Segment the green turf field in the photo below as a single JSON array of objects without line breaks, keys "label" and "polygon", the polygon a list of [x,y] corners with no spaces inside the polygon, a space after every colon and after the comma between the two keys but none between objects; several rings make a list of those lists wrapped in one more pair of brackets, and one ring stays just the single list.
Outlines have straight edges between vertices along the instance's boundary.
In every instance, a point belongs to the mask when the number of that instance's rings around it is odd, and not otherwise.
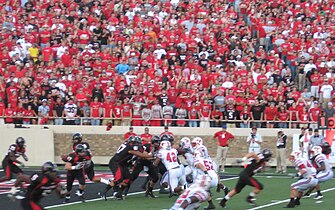
[{"label": "green turf field", "polygon": [[[227,209],[237,210],[252,209],[254,210],[259,209],[272,209],[270,210],[282,209],[288,203],[287,199],[289,198],[290,184],[296,180],[286,177],[288,176],[256,176],[264,185],[264,190],[257,198],[257,206],[252,207],[247,203],[245,201],[246,196],[252,189],[251,187],[247,187],[239,194],[230,200],[227,205]],[[118,201],[111,199],[106,201],[98,200],[100,201],[89,202],[54,208],[56,210],[108,210],[112,209],[125,210],[156,210],[169,209],[173,204],[177,198],[176,197],[168,198],[167,195],[161,195],[154,193],[160,197],[152,199],[144,198],[142,194],[131,195],[126,198],[126,200]],[[306,210],[313,210],[318,209],[329,210],[334,209],[335,187],[335,178],[327,183],[321,184],[321,189],[328,191],[323,193],[324,197],[321,203],[316,203],[312,196],[311,198],[303,198],[301,201],[301,206],[295,207]],[[231,189],[236,183],[236,179],[221,181]],[[216,204],[217,209],[221,209],[218,203],[217,199],[223,196],[222,194],[218,194],[214,191],[215,206]],[[208,203],[203,203],[200,209],[203,209]]]}]

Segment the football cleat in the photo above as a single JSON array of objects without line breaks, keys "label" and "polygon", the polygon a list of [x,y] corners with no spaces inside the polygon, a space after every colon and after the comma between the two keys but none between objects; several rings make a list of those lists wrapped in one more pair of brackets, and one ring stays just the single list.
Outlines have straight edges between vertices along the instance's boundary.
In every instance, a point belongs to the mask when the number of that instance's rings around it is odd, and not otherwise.
[{"label": "football cleat", "polygon": [[65,197],[64,203],[68,203],[70,200],[70,196],[69,195]]},{"label": "football cleat", "polygon": [[285,208],[295,208],[295,202],[289,202]]},{"label": "football cleat", "polygon": [[249,196],[246,198],[246,200],[250,205],[255,206],[256,204],[254,201],[256,200],[255,197]]},{"label": "football cleat", "polygon": [[98,192],[98,194],[100,197],[106,201],[107,200],[107,196],[105,192]]},{"label": "football cleat", "polygon": [[316,200],[322,199],[323,197],[323,195],[322,194],[318,194],[313,198]]},{"label": "football cleat", "polygon": [[225,208],[226,206],[227,199],[226,201],[226,199],[222,199],[219,204],[220,204],[221,207]]},{"label": "football cleat", "polygon": [[297,200],[297,198],[294,202],[295,205],[298,206],[300,205],[300,200]]},{"label": "football cleat", "polygon": [[306,198],[309,197],[307,198],[311,197],[311,194],[309,192],[307,192],[302,196]]}]

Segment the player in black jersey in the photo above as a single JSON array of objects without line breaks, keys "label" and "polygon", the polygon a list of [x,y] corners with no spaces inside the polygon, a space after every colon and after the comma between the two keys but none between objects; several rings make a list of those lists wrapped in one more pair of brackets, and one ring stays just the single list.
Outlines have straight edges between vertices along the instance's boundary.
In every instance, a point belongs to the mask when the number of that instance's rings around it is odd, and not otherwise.
[{"label": "player in black jersey", "polygon": [[119,146],[117,150],[115,155],[113,156],[109,162],[109,167],[112,172],[114,176],[114,180],[110,182],[106,189],[102,195],[106,200],[106,194],[109,189],[114,188],[117,192],[115,196],[116,199],[122,199],[122,194],[123,190],[127,187],[130,181],[131,176],[129,171],[128,166],[131,166],[133,157],[135,156],[140,158],[144,158],[151,159],[152,155],[144,151],[142,145],[142,141],[140,137],[136,136],[130,136],[128,140]]},{"label": "player in black jersey", "polygon": [[256,194],[258,194],[262,191],[263,187],[263,186],[259,181],[254,178],[253,177],[254,174],[265,167],[266,163],[270,160],[273,154],[271,150],[269,149],[264,149],[261,153],[255,154],[257,153],[248,153],[245,157],[240,160],[236,162],[241,163],[248,160],[249,161],[246,166],[244,170],[239,174],[239,179],[234,189],[229,192],[220,203],[221,206],[224,207],[226,206],[226,202],[230,199],[235,195],[241,192],[242,189],[247,185],[255,187],[255,189],[251,192],[247,198],[247,202],[251,205],[255,205],[255,202],[254,202]]},{"label": "player in black jersey", "polygon": [[70,196],[74,180],[77,179],[79,183],[79,190],[75,193],[84,201],[85,178],[85,174],[84,170],[85,162],[90,160],[90,157],[87,156],[87,152],[84,146],[80,144],[79,143],[76,147],[75,151],[71,153],[67,156],[67,160],[65,166],[66,171],[67,169],[67,190],[68,192],[66,196],[65,202],[67,202],[70,200]]},{"label": "player in black jersey", "polygon": [[[87,160],[84,167],[85,173],[90,180],[95,182],[99,182],[100,179],[95,177],[94,166],[94,164],[92,160],[92,152],[91,152],[89,143],[81,141],[83,140],[82,135],[81,133],[74,133],[72,137],[73,144],[72,147],[74,152],[78,144],[84,145],[83,146],[86,151],[86,157],[85,157]],[[62,155],[61,158],[65,163],[67,160],[67,155]]]},{"label": "player in black jersey", "polygon": [[[158,175],[158,171],[156,167],[153,166],[153,162],[152,161],[147,159],[140,158],[136,160],[136,161],[132,172],[130,181],[132,182],[137,179],[140,173],[144,168],[145,167],[147,167],[146,173],[147,172],[149,176],[148,175],[145,185],[146,192],[145,195],[147,197],[149,196],[153,198],[155,197],[152,191],[154,186],[158,180],[159,179]],[[144,151],[145,151],[149,154],[153,154],[155,157],[155,153],[157,153],[159,148],[160,142],[160,138],[157,136],[153,136],[150,143],[144,144],[143,147]],[[147,182],[148,184],[147,186],[146,184]]]},{"label": "player in black jersey", "polygon": [[16,144],[14,144],[10,145],[7,153],[5,157],[2,162],[2,166],[4,170],[5,174],[5,176],[0,178],[0,182],[6,181],[11,179],[13,174],[13,173],[18,175],[22,174],[22,171],[20,167],[23,167],[24,165],[21,161],[17,160],[21,155],[25,161],[28,161],[28,158],[25,153],[26,152],[25,145],[25,139],[22,137],[18,137],[16,140]]},{"label": "player in black jersey", "polygon": [[30,176],[26,175],[20,175],[17,179],[9,194],[11,197],[15,197],[16,189],[22,182],[29,183],[25,197],[21,202],[21,205],[24,210],[42,210],[43,208],[39,205],[39,201],[44,197],[50,194],[54,190],[56,190],[58,194],[62,197],[66,194],[66,190],[65,185],[61,184],[58,176],[57,175],[57,169],[56,165],[51,162],[46,162],[41,166],[41,171]]}]

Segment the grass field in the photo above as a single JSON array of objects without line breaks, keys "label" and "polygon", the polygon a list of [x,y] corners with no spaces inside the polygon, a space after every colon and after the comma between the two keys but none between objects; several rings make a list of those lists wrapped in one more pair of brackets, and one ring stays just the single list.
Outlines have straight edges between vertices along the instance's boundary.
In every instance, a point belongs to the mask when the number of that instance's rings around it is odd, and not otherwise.
[{"label": "grass field", "polygon": [[[247,187],[239,194],[230,200],[227,205],[228,209],[236,210],[251,209],[255,210],[258,209],[272,209],[270,210],[282,209],[288,202],[290,188],[290,184],[296,180],[286,177],[288,176],[256,176],[257,179],[264,184],[264,190],[257,198],[257,206],[253,207],[245,202],[245,198],[252,189],[251,187]],[[145,198],[143,197],[143,193],[133,195],[129,195],[124,201],[118,201],[111,199],[104,201],[101,200],[64,206],[51,208],[55,210],[108,210],[112,209],[125,210],[156,210],[169,209],[178,197],[169,198],[165,195],[160,195],[156,193],[159,197],[153,199]],[[300,209],[309,210],[321,209],[326,210],[334,209],[335,187],[335,179],[321,185],[321,189],[325,191],[323,201],[322,203],[316,203],[312,196],[311,198],[303,198],[301,201],[301,206],[295,207]],[[221,181],[230,188],[233,188],[236,183],[237,179],[231,179]],[[223,197],[223,193],[220,194],[214,193],[215,204],[218,210],[221,208],[218,203],[218,199]],[[207,203],[203,203],[200,209],[204,209],[207,205]]]}]

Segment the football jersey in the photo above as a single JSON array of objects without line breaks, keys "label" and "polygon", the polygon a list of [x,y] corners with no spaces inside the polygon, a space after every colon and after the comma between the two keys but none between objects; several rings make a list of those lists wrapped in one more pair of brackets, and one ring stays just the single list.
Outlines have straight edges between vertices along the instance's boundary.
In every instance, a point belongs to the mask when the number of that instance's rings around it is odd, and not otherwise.
[{"label": "football jersey", "polygon": [[179,167],[179,163],[177,158],[178,154],[177,150],[173,148],[171,149],[167,149],[169,150],[164,149],[160,149],[158,153],[157,157],[161,159],[162,162],[165,166],[167,170],[170,170],[174,168]]},{"label": "football jersey", "polygon": [[196,197],[199,201],[191,204],[186,207],[185,210],[190,210],[197,209],[200,207],[201,203],[207,201],[209,197],[209,193],[204,189],[199,187],[193,187],[195,188],[190,187],[183,192],[176,201],[174,205],[169,209],[172,210],[178,210],[183,202],[188,198],[192,196]]},{"label": "football jersey", "polygon": [[119,163],[126,163],[133,158],[133,155],[128,152],[131,151],[143,151],[143,150],[142,146],[137,145],[132,143],[128,143],[126,142],[122,144],[121,144],[117,150],[116,153],[113,158],[114,158],[115,161]]},{"label": "football jersey", "polygon": [[13,144],[11,145],[10,145],[7,153],[5,157],[5,159],[9,162],[7,163],[11,164],[14,162],[8,157],[10,157],[10,153],[13,152],[16,158],[17,158],[24,154],[26,150],[24,149],[26,148],[20,148],[17,144]]},{"label": "football jersey", "polygon": [[[217,175],[217,167],[215,163],[215,162],[210,159],[200,158],[194,158],[194,166],[195,166],[200,163],[201,164],[206,168],[207,172],[208,173],[210,177],[216,177]],[[198,170],[198,174],[204,174],[204,172],[200,169],[196,169]]]},{"label": "football jersey", "polygon": [[313,163],[315,164],[316,168],[317,168],[321,167],[321,164],[324,163],[325,165],[325,170],[324,168],[323,172],[327,172],[332,170],[332,167],[328,160],[324,154],[320,154],[316,156],[313,159]]},{"label": "football jersey", "polygon": [[245,168],[240,174],[240,176],[252,176],[264,167],[266,163],[265,159],[263,155],[264,154],[259,153],[257,154],[260,159],[258,163],[255,159],[251,158],[250,157],[249,161],[245,167]]},{"label": "football jersey", "polygon": [[70,153],[67,158],[66,161],[67,162],[71,163],[72,165],[73,166],[77,166],[75,165],[81,164],[91,159],[91,157],[86,155],[84,156],[80,156],[75,152],[71,153]]},{"label": "football jersey", "polygon": [[306,159],[302,158],[299,158],[294,161],[296,168],[296,170],[303,170],[307,171],[301,176],[304,178],[309,178],[311,176],[315,176],[316,174],[316,169],[315,169],[310,161]]},{"label": "football jersey", "polygon": [[211,159],[209,155],[207,147],[203,145],[199,145],[193,150],[196,151],[197,150],[202,152],[204,154],[204,158],[209,159]]},{"label": "football jersey", "polygon": [[56,189],[57,186],[60,181],[60,179],[58,177],[54,179],[53,179],[46,175],[42,173],[34,173],[30,178],[31,183],[28,187],[27,189],[26,196],[25,197],[37,202],[43,197],[49,195],[52,191],[52,190]]},{"label": "football jersey", "polygon": [[[72,104],[66,103],[64,107],[64,111],[65,111],[67,112],[69,117],[74,117],[77,113],[77,108],[76,104]],[[67,117],[67,120],[75,120],[73,119],[68,119]]]}]

